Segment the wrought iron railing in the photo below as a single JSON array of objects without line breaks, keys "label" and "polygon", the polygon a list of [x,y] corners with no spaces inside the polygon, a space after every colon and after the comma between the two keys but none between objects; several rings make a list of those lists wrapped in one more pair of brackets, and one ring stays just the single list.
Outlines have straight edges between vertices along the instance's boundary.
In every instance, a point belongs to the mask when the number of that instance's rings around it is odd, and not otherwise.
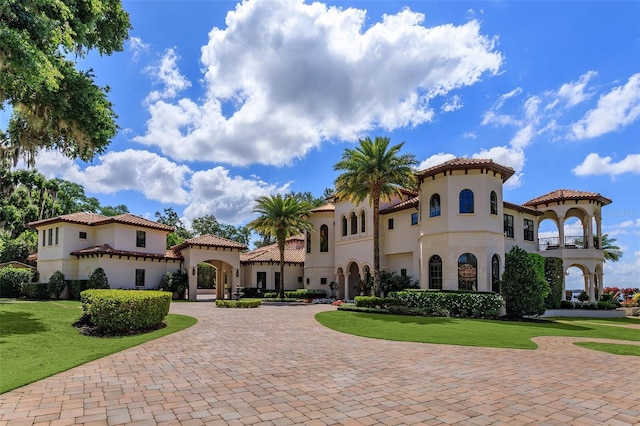
[{"label": "wrought iron railing", "polygon": [[[588,245],[585,244],[586,238],[583,236],[564,236],[564,248],[569,249],[579,249],[588,248]],[[560,248],[559,240],[561,240],[557,237],[551,237],[539,238],[539,251],[556,250]],[[597,241],[596,243],[596,249],[597,247]]]}]

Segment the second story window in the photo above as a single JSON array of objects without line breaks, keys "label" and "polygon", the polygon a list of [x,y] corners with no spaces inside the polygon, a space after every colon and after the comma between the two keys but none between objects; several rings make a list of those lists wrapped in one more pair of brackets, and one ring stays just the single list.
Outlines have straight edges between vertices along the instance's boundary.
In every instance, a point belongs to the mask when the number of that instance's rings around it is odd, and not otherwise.
[{"label": "second story window", "polygon": [[320,252],[328,252],[329,248],[328,235],[328,226],[326,225],[321,225],[320,230]]},{"label": "second story window", "polygon": [[513,216],[508,214],[504,214],[504,233],[505,237],[512,238],[514,238],[514,218]]},{"label": "second story window", "polygon": [[53,244],[53,228],[49,228],[48,231],[48,240],[47,245],[49,245],[49,246]]},{"label": "second story window", "polygon": [[356,234],[357,232],[358,227],[357,226],[357,216],[355,212],[352,212],[350,216],[351,227],[350,231],[351,235]]},{"label": "second story window", "polygon": [[418,223],[418,214],[417,212],[413,212],[411,215],[411,225],[417,225]]},{"label": "second story window", "polygon": [[495,191],[491,191],[490,198],[490,213],[496,215],[498,214],[498,206],[497,195]]},{"label": "second story window", "polygon": [[430,199],[429,210],[430,210],[429,215],[431,217],[436,217],[441,215],[441,202],[439,194],[433,194]]},{"label": "second story window", "polygon": [[365,233],[366,231],[366,230],[365,211],[362,211],[360,215],[361,227],[361,233]]},{"label": "second story window", "polygon": [[136,230],[136,247],[146,247],[146,233],[147,232],[138,230],[137,232]]},{"label": "second story window", "polygon": [[389,230],[393,230],[394,228],[394,220],[393,218],[389,218],[388,221],[388,228]]},{"label": "second story window", "polygon": [[474,195],[472,191],[468,189],[465,189],[460,192],[459,199],[459,213],[463,214],[470,213],[474,213]]},{"label": "second story window", "polygon": [[343,215],[342,218],[342,237],[347,236],[347,220],[346,216]]},{"label": "second story window", "polygon": [[524,219],[524,240],[529,241],[534,241],[534,223],[533,221],[528,219]]},{"label": "second story window", "polygon": [[79,239],[87,239],[87,233],[82,231],[80,231],[79,234]]}]

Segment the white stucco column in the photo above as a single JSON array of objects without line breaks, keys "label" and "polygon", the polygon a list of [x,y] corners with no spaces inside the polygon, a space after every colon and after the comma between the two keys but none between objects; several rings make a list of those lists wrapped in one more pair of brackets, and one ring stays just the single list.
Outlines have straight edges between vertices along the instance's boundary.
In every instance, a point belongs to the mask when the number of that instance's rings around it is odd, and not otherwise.
[{"label": "white stucco column", "polygon": [[595,218],[596,222],[596,232],[598,243],[597,248],[594,244],[594,248],[602,249],[602,228],[601,230],[602,225],[602,221],[601,216],[597,215],[596,216]]},{"label": "white stucco column", "polygon": [[593,226],[592,224],[593,220],[593,216],[588,215],[587,218],[587,237],[586,242],[587,240],[586,246],[583,248],[592,248],[594,247],[593,234]]},{"label": "white stucco column", "polygon": [[587,273],[585,277],[585,281],[586,280],[588,284],[588,288],[589,300],[591,302],[595,302],[595,291],[594,274],[592,273]]},{"label": "white stucco column", "polygon": [[565,240],[564,227],[565,217],[563,216],[559,216],[558,219],[558,226],[559,236],[558,247],[560,248],[564,248],[565,246]]}]

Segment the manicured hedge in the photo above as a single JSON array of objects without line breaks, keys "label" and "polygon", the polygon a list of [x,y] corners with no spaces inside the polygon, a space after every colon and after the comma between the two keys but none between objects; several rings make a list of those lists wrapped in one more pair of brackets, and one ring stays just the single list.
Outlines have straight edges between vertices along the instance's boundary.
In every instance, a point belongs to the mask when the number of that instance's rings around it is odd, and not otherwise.
[{"label": "manicured hedge", "polygon": [[216,300],[215,302],[217,307],[224,308],[253,308],[258,307],[262,304],[260,300],[254,300],[249,299],[245,300]]},{"label": "manicured hedge", "polygon": [[49,290],[49,283],[22,283],[21,287],[21,291],[24,296],[31,299],[42,300],[50,298],[51,293]]},{"label": "manicured hedge", "polygon": [[[315,289],[299,289],[294,291],[285,291],[285,298],[292,299],[311,299],[326,298],[327,295],[325,290]],[[263,297],[266,298],[277,298],[279,293],[275,292],[266,292]]]},{"label": "manicured hedge", "polygon": [[476,292],[448,292],[440,291],[436,292],[430,291],[404,291],[393,293],[393,297],[401,301],[402,306],[408,308],[408,310],[390,308],[390,312],[401,313],[406,310],[408,314],[414,314],[438,316],[467,317],[482,318],[495,318],[499,316],[503,301],[502,297],[498,294],[494,293]]},{"label": "manicured hedge", "polygon": [[405,303],[397,298],[385,298],[373,296],[356,296],[354,300],[356,307],[367,308],[389,309],[389,307],[402,305]]},{"label": "manicured hedge", "polygon": [[20,268],[7,267],[0,269],[0,297],[7,298],[14,298],[22,296],[21,289],[21,285],[24,283],[28,283],[32,282],[34,275],[34,271],[26,268]]},{"label": "manicured hedge", "polygon": [[168,292],[155,291],[116,290],[108,289],[92,289],[81,292],[81,300],[84,312],[91,324],[110,333],[124,333],[132,331],[141,331],[155,327],[162,323],[169,311],[172,294]]}]

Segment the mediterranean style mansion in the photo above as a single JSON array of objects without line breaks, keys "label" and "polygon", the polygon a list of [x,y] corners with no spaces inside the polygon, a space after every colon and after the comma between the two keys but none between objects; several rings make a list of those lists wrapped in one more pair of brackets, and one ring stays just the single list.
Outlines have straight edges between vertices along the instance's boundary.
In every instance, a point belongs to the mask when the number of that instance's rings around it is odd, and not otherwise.
[{"label": "mediterranean style mansion", "polygon": [[[549,257],[561,257],[565,273],[572,266],[583,271],[584,287],[592,300],[603,291],[603,271],[604,253],[598,244],[602,236],[602,208],[612,201],[597,193],[558,189],[519,205],[503,201],[503,184],[514,174],[514,170],[487,159],[457,158],[418,172],[419,191],[404,191],[391,202],[380,204],[380,255],[381,269],[417,280],[422,289],[498,291],[506,253],[514,246]],[[37,265],[42,283],[58,269],[70,280],[85,279],[98,267],[103,267],[112,288],[154,289],[158,287],[162,276],[167,272],[186,271],[189,277],[188,299],[196,300],[199,293],[214,292],[218,298],[228,297],[236,287],[251,288],[261,292],[276,291],[280,276],[279,253],[275,244],[249,251],[245,245],[212,235],[197,236],[166,250],[166,237],[171,227],[130,214],[108,217],[90,213],[75,213],[30,223],[39,234]],[[288,239],[285,252],[285,289],[292,290],[300,288],[323,289],[339,298],[350,299],[359,294],[360,284],[367,281],[373,272],[373,212],[367,201],[358,205],[335,199],[311,211],[310,219],[316,231]],[[197,265],[203,261],[216,267],[216,290],[197,289]],[[551,220],[557,228],[557,237],[538,239],[538,230],[543,220]],[[577,218],[582,224],[582,236],[564,236],[564,223],[571,218]]]}]

